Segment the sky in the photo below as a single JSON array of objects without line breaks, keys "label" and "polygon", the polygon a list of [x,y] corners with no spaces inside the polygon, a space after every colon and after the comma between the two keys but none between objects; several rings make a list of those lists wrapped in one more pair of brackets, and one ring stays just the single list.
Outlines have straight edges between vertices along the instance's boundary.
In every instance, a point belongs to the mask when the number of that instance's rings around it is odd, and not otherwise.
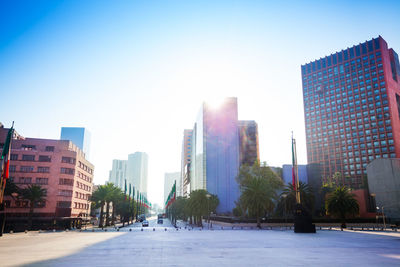
[{"label": "sky", "polygon": [[162,204],[164,173],[180,171],[183,130],[192,128],[202,102],[219,100],[225,97],[238,97],[239,120],[257,120],[259,130],[260,158],[272,167],[291,163],[291,131],[297,140],[298,163],[307,164],[305,141],[304,116],[300,66],[304,64],[381,35],[395,51],[400,52],[400,1],[194,1],[56,1],[36,1],[2,0],[0,4],[0,121],[8,128],[14,120],[16,130],[25,137],[59,139],[61,127],[86,127],[91,133],[90,161],[95,165],[94,182],[100,184],[107,182],[113,159],[127,159],[128,154],[144,150],[149,156],[149,201]]}]

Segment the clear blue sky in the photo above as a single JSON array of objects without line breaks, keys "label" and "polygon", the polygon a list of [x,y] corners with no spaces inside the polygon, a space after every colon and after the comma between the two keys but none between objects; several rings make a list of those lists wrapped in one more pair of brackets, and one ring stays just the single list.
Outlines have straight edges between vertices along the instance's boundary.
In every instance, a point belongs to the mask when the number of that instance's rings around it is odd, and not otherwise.
[{"label": "clear blue sky", "polygon": [[2,0],[0,7],[0,121],[8,127],[14,119],[18,133],[28,137],[59,138],[61,126],[87,127],[92,133],[91,160],[95,165],[95,184],[107,181],[112,159],[126,159],[129,153],[144,151],[149,154],[149,199],[154,202],[162,203],[164,172],[180,171],[180,158],[183,129],[192,128],[201,102],[227,96],[237,96],[239,104],[239,119],[253,119],[258,121],[261,159],[271,165],[278,166],[291,161],[290,138],[292,129],[297,139],[299,163],[306,163],[306,158],[300,65],[380,35],[388,42],[389,46],[400,52],[400,1],[154,1],[12,1]]}]

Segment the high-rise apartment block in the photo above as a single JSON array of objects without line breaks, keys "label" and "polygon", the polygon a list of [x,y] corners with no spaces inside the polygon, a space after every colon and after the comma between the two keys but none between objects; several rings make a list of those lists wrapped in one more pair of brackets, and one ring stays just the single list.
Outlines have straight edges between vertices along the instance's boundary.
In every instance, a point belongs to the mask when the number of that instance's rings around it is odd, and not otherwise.
[{"label": "high-rise apartment block", "polygon": [[[118,160],[114,159],[112,163],[112,169],[109,174],[109,181],[121,189],[124,190],[125,184],[125,180],[127,177],[127,169],[128,161],[126,160]],[[130,184],[126,185],[129,186],[129,185]]]},{"label": "high-rise apartment block", "polygon": [[192,145],[192,138],[193,130],[189,129],[185,129],[184,132],[183,136],[181,162],[181,166],[180,189],[181,189],[178,195],[184,196],[186,197],[189,195],[190,191],[190,165],[191,161]]},{"label": "high-rise apartment block", "polygon": [[[18,187],[23,188],[34,184],[39,185],[46,190],[45,202],[35,203],[34,211],[36,220],[40,220],[42,224],[48,222],[52,227],[55,220],[59,226],[68,226],[71,222],[75,223],[87,217],[90,212],[90,197],[92,193],[93,185],[93,178],[94,166],[85,157],[83,151],[72,142],[68,140],[57,140],[33,138],[25,138],[21,136],[16,136],[12,141],[10,156],[10,178]],[[13,221],[13,218],[18,218],[27,217],[29,212],[29,204],[27,200],[20,198],[15,198],[7,197],[5,201],[8,221]],[[0,142],[5,139],[9,129],[0,126]],[[0,153],[2,150],[4,144],[0,144]],[[18,224],[18,220],[14,222]]]},{"label": "high-rise apartment block", "polygon": [[[202,105],[192,132],[187,131],[187,136],[191,135],[190,145],[186,145],[192,150],[187,150],[190,154],[190,161],[188,171],[185,167],[183,176],[189,173],[190,191],[201,189],[205,189],[210,193],[218,196],[220,202],[217,208],[217,213],[231,213],[240,195],[239,185],[237,184],[236,179],[241,163],[245,163],[249,162],[252,165],[254,161],[259,160],[257,124],[252,121],[239,121],[238,117],[237,98],[226,98],[224,102],[218,107],[214,107],[206,103]],[[184,149],[181,154],[186,156]]]},{"label": "high-rise apartment block", "polygon": [[71,141],[77,146],[85,153],[85,157],[88,159],[90,155],[90,148],[91,136],[90,132],[86,129],[82,127],[62,127],[61,130],[61,134],[60,139],[63,140],[69,140]]},{"label": "high-rise apartment block", "polygon": [[366,175],[366,167],[368,163],[377,158],[395,158],[400,156],[400,67],[398,57],[395,51],[389,48],[385,40],[379,37],[322,58],[301,66],[304,103],[308,163],[321,163],[323,178],[331,177],[336,171],[342,173],[343,183],[354,188],[359,188],[363,183],[363,179]]},{"label": "high-rise apartment block", "polygon": [[148,157],[147,153],[143,152],[137,152],[128,155],[128,160],[113,160],[112,169],[109,174],[109,182],[111,182],[123,190],[125,189],[125,179],[126,183],[128,189],[130,185],[135,188],[135,191],[139,191],[142,195],[147,196],[148,164]]}]

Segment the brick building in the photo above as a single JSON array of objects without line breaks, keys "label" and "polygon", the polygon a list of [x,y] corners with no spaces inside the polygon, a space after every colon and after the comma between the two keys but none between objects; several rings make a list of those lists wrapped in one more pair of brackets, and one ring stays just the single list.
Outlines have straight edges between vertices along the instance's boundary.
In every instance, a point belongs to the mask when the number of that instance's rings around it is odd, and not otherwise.
[{"label": "brick building", "polygon": [[[10,178],[20,189],[32,184],[39,185],[46,190],[47,194],[44,202],[35,204],[34,215],[34,227],[41,227],[42,229],[49,226],[67,227],[77,225],[90,214],[90,204],[89,200],[93,189],[93,176],[94,166],[90,162],[86,160],[83,152],[69,140],[57,140],[33,138],[25,138],[19,135],[15,131],[10,153]],[[6,196],[5,201],[8,225],[13,224],[12,227],[24,227],[23,225],[29,212],[29,202],[19,197],[15,199]],[[0,151],[2,151],[6,136],[9,129],[2,127],[0,129]]]}]

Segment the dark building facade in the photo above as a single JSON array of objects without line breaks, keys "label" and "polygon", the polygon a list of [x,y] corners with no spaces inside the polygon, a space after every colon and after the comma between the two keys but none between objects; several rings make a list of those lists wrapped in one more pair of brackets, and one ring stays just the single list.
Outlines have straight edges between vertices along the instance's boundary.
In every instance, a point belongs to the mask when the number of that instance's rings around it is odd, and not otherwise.
[{"label": "dark building facade", "polygon": [[258,130],[258,124],[254,121],[238,121],[239,137],[239,157],[240,165],[245,165],[251,166],[256,162],[254,161],[259,161],[259,153]]},{"label": "dark building facade", "polygon": [[301,66],[302,78],[308,163],[320,163],[323,180],[337,172],[342,174],[343,184],[355,188],[361,188],[366,174],[366,167],[368,163],[377,158],[395,158],[400,156],[400,67],[397,54],[393,49],[389,49],[385,40],[381,36]]}]

